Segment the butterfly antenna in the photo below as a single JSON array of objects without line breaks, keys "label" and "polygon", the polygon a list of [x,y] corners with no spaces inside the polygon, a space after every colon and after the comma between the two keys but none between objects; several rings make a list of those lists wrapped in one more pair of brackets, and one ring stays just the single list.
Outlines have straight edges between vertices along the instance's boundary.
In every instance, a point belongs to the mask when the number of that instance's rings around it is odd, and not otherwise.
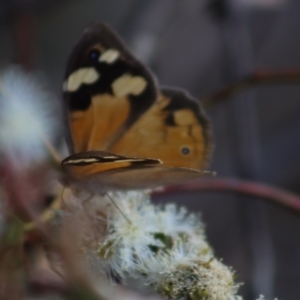
[{"label": "butterfly antenna", "polygon": [[110,200],[111,202],[120,213],[129,223],[129,224],[133,224],[132,223],[127,216],[123,213],[119,207],[108,193],[106,193],[106,194]]},{"label": "butterfly antenna", "polygon": [[84,204],[90,201],[90,200],[96,195],[92,194],[89,196],[84,200],[81,202]]},{"label": "butterfly antenna", "polygon": [[88,218],[89,223],[90,222],[93,233],[94,233],[95,239],[97,239],[101,233],[97,225],[97,221],[96,223],[94,219],[93,219],[91,215],[87,210],[85,206],[85,204],[91,200],[95,195],[94,194],[90,194],[87,199],[83,200],[82,203],[82,207],[84,211]]},{"label": "butterfly antenna", "polygon": [[62,205],[64,205],[65,208],[69,211],[70,211],[70,209],[66,200],[64,197],[65,192],[67,189],[64,185],[63,188],[62,188],[60,196]]},{"label": "butterfly antenna", "polygon": [[60,196],[61,202],[65,205],[66,205],[64,197],[65,187],[64,185],[61,191]]},{"label": "butterfly antenna", "polygon": [[52,144],[50,142],[45,136],[42,136],[42,139],[46,148],[47,149],[50,156],[52,160],[52,161],[57,168],[60,169],[61,160],[62,160],[59,154]]}]

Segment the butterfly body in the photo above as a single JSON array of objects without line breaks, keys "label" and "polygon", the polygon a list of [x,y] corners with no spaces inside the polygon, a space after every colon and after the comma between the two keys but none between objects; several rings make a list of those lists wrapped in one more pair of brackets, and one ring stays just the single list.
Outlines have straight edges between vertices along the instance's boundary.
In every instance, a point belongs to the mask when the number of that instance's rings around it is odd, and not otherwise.
[{"label": "butterfly body", "polygon": [[[210,128],[210,123],[198,103],[183,91],[164,88],[159,89],[153,76],[140,62],[131,55],[122,42],[107,26],[101,23],[95,23],[86,29],[73,51],[69,61],[63,87],[68,127],[69,150],[75,155],[88,155],[93,151],[94,159],[98,150],[99,159],[90,160],[89,165],[73,165],[67,162],[75,159],[71,156],[65,160],[62,165],[71,177],[81,180],[98,183],[111,189],[145,188],[193,179],[201,176],[209,161],[212,147]],[[120,160],[110,164],[105,163],[105,171],[101,162],[103,153],[109,157],[114,153],[132,161],[128,166],[121,165]],[[161,160],[160,164],[149,164],[148,157],[153,157],[152,162]]]}]

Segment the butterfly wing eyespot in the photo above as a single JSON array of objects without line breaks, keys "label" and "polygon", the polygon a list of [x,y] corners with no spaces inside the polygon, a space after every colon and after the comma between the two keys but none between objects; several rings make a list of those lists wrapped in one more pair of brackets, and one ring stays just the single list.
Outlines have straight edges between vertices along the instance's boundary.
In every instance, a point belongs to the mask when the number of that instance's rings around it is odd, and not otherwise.
[{"label": "butterfly wing eyespot", "polygon": [[91,61],[96,62],[97,62],[100,56],[100,51],[97,49],[93,49],[89,51],[88,56]]},{"label": "butterfly wing eyespot", "polygon": [[182,154],[186,156],[187,155],[189,155],[191,151],[189,147],[185,146],[183,146],[183,148],[182,146],[180,150]]}]

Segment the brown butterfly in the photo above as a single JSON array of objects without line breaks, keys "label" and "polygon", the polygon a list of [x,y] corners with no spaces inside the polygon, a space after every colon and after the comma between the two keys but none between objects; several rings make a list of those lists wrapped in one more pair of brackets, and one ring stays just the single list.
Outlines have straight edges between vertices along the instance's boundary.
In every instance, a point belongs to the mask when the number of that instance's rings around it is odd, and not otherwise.
[{"label": "brown butterfly", "polygon": [[88,27],[83,33],[72,53],[68,63],[63,87],[68,129],[67,137],[70,150],[73,154],[62,161],[62,167],[73,181],[94,191],[102,190],[147,188],[181,182],[200,177],[209,172],[202,171],[207,167],[212,149],[211,133],[210,124],[200,105],[185,92],[168,88],[158,88],[156,81],[150,71],[130,53],[117,35],[104,24],[97,22]]}]

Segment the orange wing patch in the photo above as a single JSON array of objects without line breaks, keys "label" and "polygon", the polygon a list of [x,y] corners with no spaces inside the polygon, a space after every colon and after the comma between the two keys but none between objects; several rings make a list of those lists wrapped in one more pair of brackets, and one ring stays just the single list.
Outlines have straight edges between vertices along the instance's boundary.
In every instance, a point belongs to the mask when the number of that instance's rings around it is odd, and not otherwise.
[{"label": "orange wing patch", "polygon": [[90,133],[90,138],[87,150],[108,150],[113,143],[118,139],[125,129],[125,125],[129,115],[130,111],[130,104],[127,97],[117,98],[114,96],[107,94],[102,95],[97,95],[92,97],[93,117],[94,122],[93,127]]},{"label": "orange wing patch", "polygon": [[[133,124],[126,132],[108,151],[124,155],[143,157],[152,157],[161,159],[164,165],[179,167],[185,167],[201,169],[205,168],[208,164],[210,151],[207,149],[211,146],[207,140],[205,127],[194,111],[189,108],[184,106],[184,101],[191,101],[181,95],[181,99],[183,108],[168,108],[174,99],[161,95],[156,103]],[[172,120],[168,122],[171,117]]]},{"label": "orange wing patch", "polygon": [[90,107],[84,111],[75,111],[70,113],[70,120],[69,120],[75,151],[75,153],[91,150],[107,150],[116,139],[122,134],[125,124],[130,112],[130,106],[127,97],[117,98],[109,94],[93,95]]},{"label": "orange wing patch", "polygon": [[124,134],[109,150],[114,153],[118,153],[124,155],[130,155],[140,157],[159,157],[156,151],[151,153],[147,148],[150,144],[159,145],[163,141],[165,134],[163,131],[163,120],[166,115],[161,109],[168,104],[169,100],[164,101],[158,101],[131,126]]},{"label": "orange wing patch", "polygon": [[86,151],[88,148],[88,144],[90,139],[90,135],[93,127],[94,121],[94,117],[93,106],[91,105],[87,110],[83,111],[78,111],[70,112],[69,115],[69,124],[75,151],[76,153],[79,152]]}]

